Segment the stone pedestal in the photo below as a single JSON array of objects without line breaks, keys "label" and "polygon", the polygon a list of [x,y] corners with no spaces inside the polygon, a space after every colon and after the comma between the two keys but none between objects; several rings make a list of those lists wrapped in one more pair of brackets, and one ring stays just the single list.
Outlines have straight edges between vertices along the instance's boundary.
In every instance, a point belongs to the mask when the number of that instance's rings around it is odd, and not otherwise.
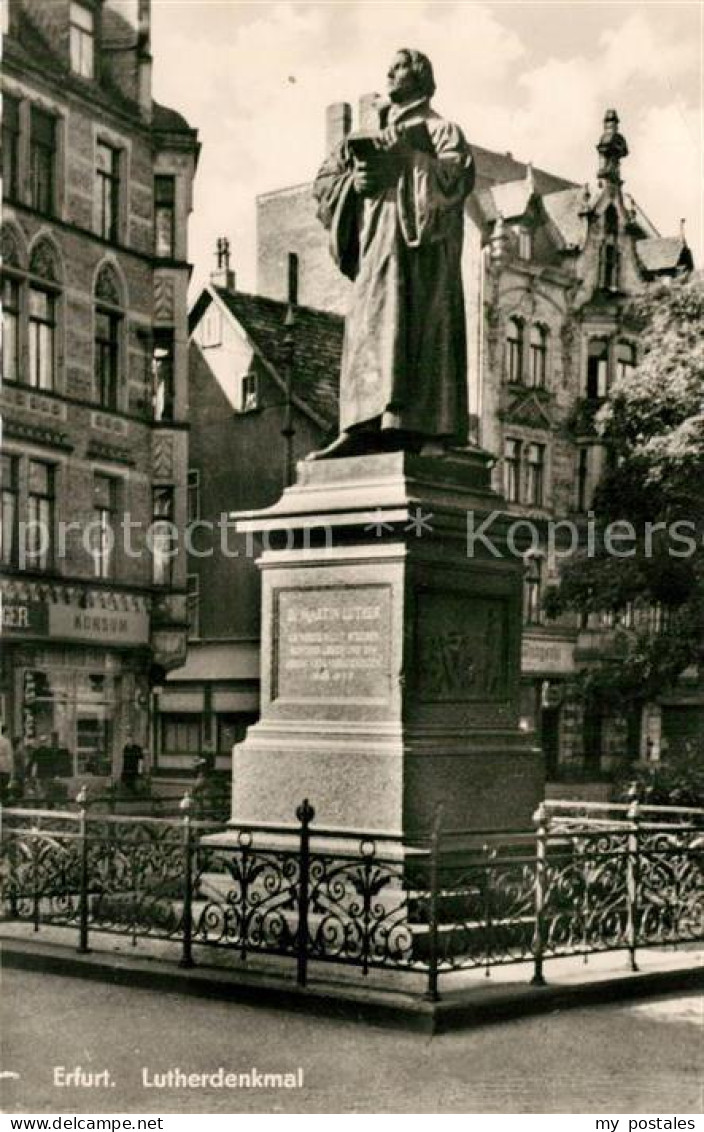
[{"label": "stone pedestal", "polygon": [[523,566],[521,560],[502,551],[505,517],[493,520],[488,534],[498,553],[483,545],[468,546],[468,519],[477,529],[486,515],[500,511],[503,501],[490,488],[489,457],[479,450],[434,457],[394,453],[300,464],[297,481],[271,509],[237,515],[239,531],[255,534],[262,547],[261,719],[234,750],[232,824],[266,828],[272,824],[295,828],[295,809],[305,796],[315,806],[315,827],[335,830],[341,842],[359,831],[388,834],[401,852],[428,834],[438,802],[443,804],[443,827],[454,830],[529,828],[532,814],[543,793],[542,761],[533,736],[518,730],[518,710]]}]

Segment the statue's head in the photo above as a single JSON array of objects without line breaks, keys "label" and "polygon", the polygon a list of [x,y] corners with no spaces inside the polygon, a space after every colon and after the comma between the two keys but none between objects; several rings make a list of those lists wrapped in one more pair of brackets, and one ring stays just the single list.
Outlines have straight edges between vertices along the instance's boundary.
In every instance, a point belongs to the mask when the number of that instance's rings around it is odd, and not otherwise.
[{"label": "statue's head", "polygon": [[432,66],[428,57],[419,51],[408,49],[401,49],[396,54],[389,68],[388,75],[388,85],[389,97],[393,102],[400,103],[423,97],[431,98],[436,89]]}]

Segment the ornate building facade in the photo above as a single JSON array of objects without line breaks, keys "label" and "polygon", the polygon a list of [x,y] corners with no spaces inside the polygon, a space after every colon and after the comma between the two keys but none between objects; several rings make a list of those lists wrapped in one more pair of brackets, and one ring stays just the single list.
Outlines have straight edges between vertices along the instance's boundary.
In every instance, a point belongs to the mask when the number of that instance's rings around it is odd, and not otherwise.
[{"label": "ornate building facade", "polygon": [[[516,519],[527,519],[538,532],[538,543],[526,558],[523,652],[522,715],[541,735],[549,778],[598,779],[613,772],[624,759],[655,758],[701,726],[704,698],[695,674],[676,694],[627,714],[602,713],[585,705],[578,690],[577,673],[613,647],[613,624],[604,620],[548,622],[543,613],[543,594],[557,579],[558,561],[547,549],[547,523],[564,518],[584,524],[607,454],[595,435],[593,420],[616,374],[638,363],[638,340],[625,315],[630,298],[653,282],[691,271],[692,257],[683,234],[663,239],[622,185],[622,163],[629,153],[615,111],[608,110],[598,142],[594,185],[582,186],[503,155],[473,145],[477,182],[466,208],[463,266],[469,360],[469,401],[475,440],[496,456],[495,479]],[[298,255],[301,301],[344,313],[348,287],[330,258],[324,231],[316,219],[310,184],[264,194],[258,200],[258,285],[265,294],[282,299],[285,254]],[[327,111],[329,148],[353,127],[350,107],[340,103]],[[358,124],[369,126],[370,99],[361,100]],[[631,610],[630,621],[658,615],[656,610]]]},{"label": "ornate building facade", "polygon": [[77,780],[120,775],[125,745],[149,749],[152,691],[184,656],[186,644],[186,565],[176,534],[185,521],[188,417],[187,226],[198,149],[197,134],[180,115],[151,98],[150,0],[139,0],[131,20],[125,6],[108,0],[9,0],[4,40],[2,276],[3,300],[3,411],[1,588],[3,613],[2,708],[9,734],[29,751],[41,751],[39,773]]}]

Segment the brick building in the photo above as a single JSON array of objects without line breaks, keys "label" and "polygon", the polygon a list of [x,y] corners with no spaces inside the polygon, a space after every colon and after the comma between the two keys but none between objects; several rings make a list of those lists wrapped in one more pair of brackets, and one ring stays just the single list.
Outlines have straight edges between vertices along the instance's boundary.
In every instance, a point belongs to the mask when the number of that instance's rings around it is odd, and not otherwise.
[{"label": "brick building", "polygon": [[[654,281],[692,270],[692,257],[683,235],[663,239],[622,186],[621,163],[628,153],[615,113],[608,111],[598,143],[594,186],[581,186],[503,154],[473,146],[477,184],[467,203],[463,263],[469,362],[469,401],[475,439],[496,456],[496,486],[505,493],[509,510],[543,528],[549,520],[564,517],[584,520],[607,454],[594,435],[593,418],[617,370],[637,364],[638,341],[623,318],[628,299]],[[575,673],[614,644],[611,624],[546,623],[540,597],[556,578],[556,564],[541,545],[526,562],[522,715],[540,731],[550,776],[598,778],[628,756],[659,757],[660,749],[701,727],[704,699],[696,679],[660,704],[646,704],[630,718],[587,711],[574,686]],[[311,184],[266,193],[257,200],[258,288],[265,294],[281,299],[286,254],[298,255],[301,300],[344,313],[349,285],[331,261],[326,234],[316,218]],[[338,103],[327,111],[327,142],[330,149],[353,127],[351,107]],[[370,126],[370,99],[361,100],[357,126]],[[650,610],[632,610],[631,620],[655,615]]]},{"label": "brick building", "polygon": [[0,582],[3,603],[2,714],[15,740],[40,751],[42,772],[72,779],[119,776],[127,742],[149,749],[152,690],[184,656],[186,641],[186,562],[174,546],[174,529],[186,520],[187,402],[187,223],[198,151],[197,134],[178,113],[151,99],[150,0],[138,0],[132,20],[125,5],[105,0],[8,0],[3,71],[3,367],[2,541]]},{"label": "brick building", "polygon": [[191,543],[188,570],[190,633],[186,664],[170,672],[160,691],[156,767],[162,786],[192,772],[197,755],[209,756],[217,770],[228,771],[232,746],[258,716],[259,687],[260,579],[254,561],[260,549],[235,532],[228,513],[273,505],[291,478],[295,462],[336,435],[337,387],[343,328],[340,316],[296,304],[295,258],[288,265],[291,304],[236,291],[234,275],[224,262],[191,310],[189,500]]}]

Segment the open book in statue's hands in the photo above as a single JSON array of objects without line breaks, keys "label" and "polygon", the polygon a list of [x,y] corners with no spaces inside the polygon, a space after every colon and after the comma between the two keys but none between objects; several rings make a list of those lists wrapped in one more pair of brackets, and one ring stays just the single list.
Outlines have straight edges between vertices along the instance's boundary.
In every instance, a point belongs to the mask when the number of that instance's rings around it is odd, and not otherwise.
[{"label": "open book in statue's hands", "polygon": [[[412,150],[434,155],[434,148],[426,123],[422,120],[405,125],[399,124],[380,131],[361,132],[350,134],[346,140],[350,151],[357,162],[366,162],[378,160],[381,155],[390,153],[400,155]],[[393,142],[393,132],[397,133],[397,141]]]}]

